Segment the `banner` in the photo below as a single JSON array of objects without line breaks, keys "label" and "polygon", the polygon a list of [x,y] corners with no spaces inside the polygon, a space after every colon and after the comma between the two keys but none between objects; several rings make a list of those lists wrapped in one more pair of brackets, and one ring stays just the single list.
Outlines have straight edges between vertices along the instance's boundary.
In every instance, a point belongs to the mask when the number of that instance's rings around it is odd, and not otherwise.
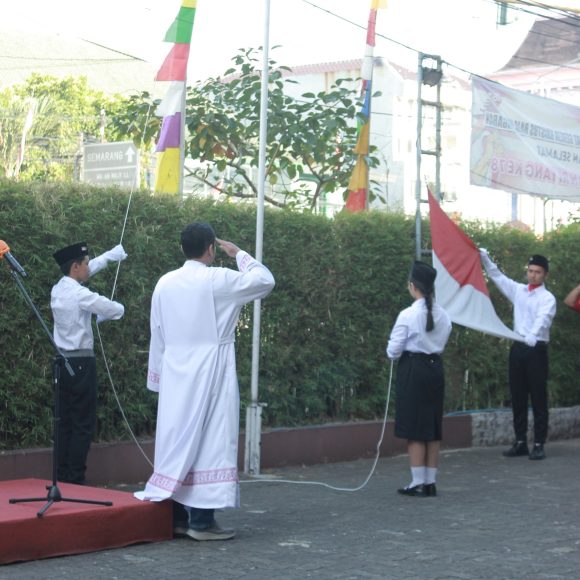
[{"label": "banner", "polygon": [[475,77],[472,83],[472,117],[470,179],[471,184],[518,193],[576,202],[580,202],[580,108],[549,99],[510,89],[502,85]]}]

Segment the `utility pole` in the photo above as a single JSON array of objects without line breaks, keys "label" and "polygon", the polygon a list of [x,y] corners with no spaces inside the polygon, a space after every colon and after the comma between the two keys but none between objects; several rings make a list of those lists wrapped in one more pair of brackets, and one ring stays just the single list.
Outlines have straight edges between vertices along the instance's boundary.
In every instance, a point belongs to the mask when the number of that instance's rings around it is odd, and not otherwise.
[{"label": "utility pole", "polygon": [[[430,55],[419,53],[417,79],[418,90],[417,97],[417,131],[416,154],[416,183],[415,187],[416,207],[416,225],[415,229],[416,243],[416,259],[420,260],[422,256],[421,239],[421,203],[427,203],[421,197],[422,186],[421,169],[422,155],[429,155],[435,157],[435,181],[433,194],[439,202],[440,200],[441,130],[441,112],[442,108],[441,101],[442,61],[440,56]],[[422,149],[423,107],[432,107],[435,112],[435,149]],[[436,87],[436,97],[434,101],[424,100],[422,93],[424,85],[431,87]]]}]

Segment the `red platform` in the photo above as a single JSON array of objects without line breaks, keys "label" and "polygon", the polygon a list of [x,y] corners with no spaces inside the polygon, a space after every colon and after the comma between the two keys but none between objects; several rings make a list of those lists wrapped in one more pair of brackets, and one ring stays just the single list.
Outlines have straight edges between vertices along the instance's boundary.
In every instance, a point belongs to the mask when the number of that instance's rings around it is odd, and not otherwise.
[{"label": "red platform", "polygon": [[58,488],[63,498],[113,502],[112,506],[95,505],[61,501],[53,503],[41,517],[36,516],[48,501],[9,503],[10,499],[47,497],[46,485],[51,485],[51,481],[30,478],[10,481],[0,481],[0,564],[96,551],[138,543],[172,540],[172,502],[142,502],[129,493],[105,489],[59,483]]}]

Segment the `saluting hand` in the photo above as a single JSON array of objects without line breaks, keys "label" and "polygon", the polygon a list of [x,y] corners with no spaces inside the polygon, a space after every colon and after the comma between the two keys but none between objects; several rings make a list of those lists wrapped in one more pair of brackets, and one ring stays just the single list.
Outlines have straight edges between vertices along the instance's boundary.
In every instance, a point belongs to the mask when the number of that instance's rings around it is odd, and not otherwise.
[{"label": "saluting hand", "polygon": [[240,250],[240,248],[231,242],[226,241],[216,238],[216,241],[220,248],[222,250],[230,257],[235,257]]}]

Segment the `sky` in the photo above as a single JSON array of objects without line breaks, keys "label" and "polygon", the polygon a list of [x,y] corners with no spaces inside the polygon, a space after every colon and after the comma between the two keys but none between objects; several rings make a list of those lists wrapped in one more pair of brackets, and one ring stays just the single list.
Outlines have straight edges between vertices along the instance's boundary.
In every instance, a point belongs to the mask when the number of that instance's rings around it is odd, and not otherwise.
[{"label": "sky", "polygon": [[[520,45],[533,22],[533,17],[519,13],[518,21],[498,30],[496,23],[497,7],[492,0],[388,0],[388,7],[378,12],[376,56],[384,57],[414,69],[417,62],[417,53],[380,37],[385,36],[427,54],[437,54],[453,65],[483,75],[501,68]],[[2,7],[2,23],[85,39],[143,59],[158,67],[172,45],[163,42],[163,37],[179,10],[181,0],[100,0],[96,2],[83,2],[79,0],[28,0],[20,3],[10,2]],[[364,52],[370,0],[270,0],[269,38],[270,56],[280,64],[289,66],[361,58]],[[198,0],[188,71],[189,81],[220,75],[225,71],[239,48],[260,47],[264,42],[266,0]]]}]

